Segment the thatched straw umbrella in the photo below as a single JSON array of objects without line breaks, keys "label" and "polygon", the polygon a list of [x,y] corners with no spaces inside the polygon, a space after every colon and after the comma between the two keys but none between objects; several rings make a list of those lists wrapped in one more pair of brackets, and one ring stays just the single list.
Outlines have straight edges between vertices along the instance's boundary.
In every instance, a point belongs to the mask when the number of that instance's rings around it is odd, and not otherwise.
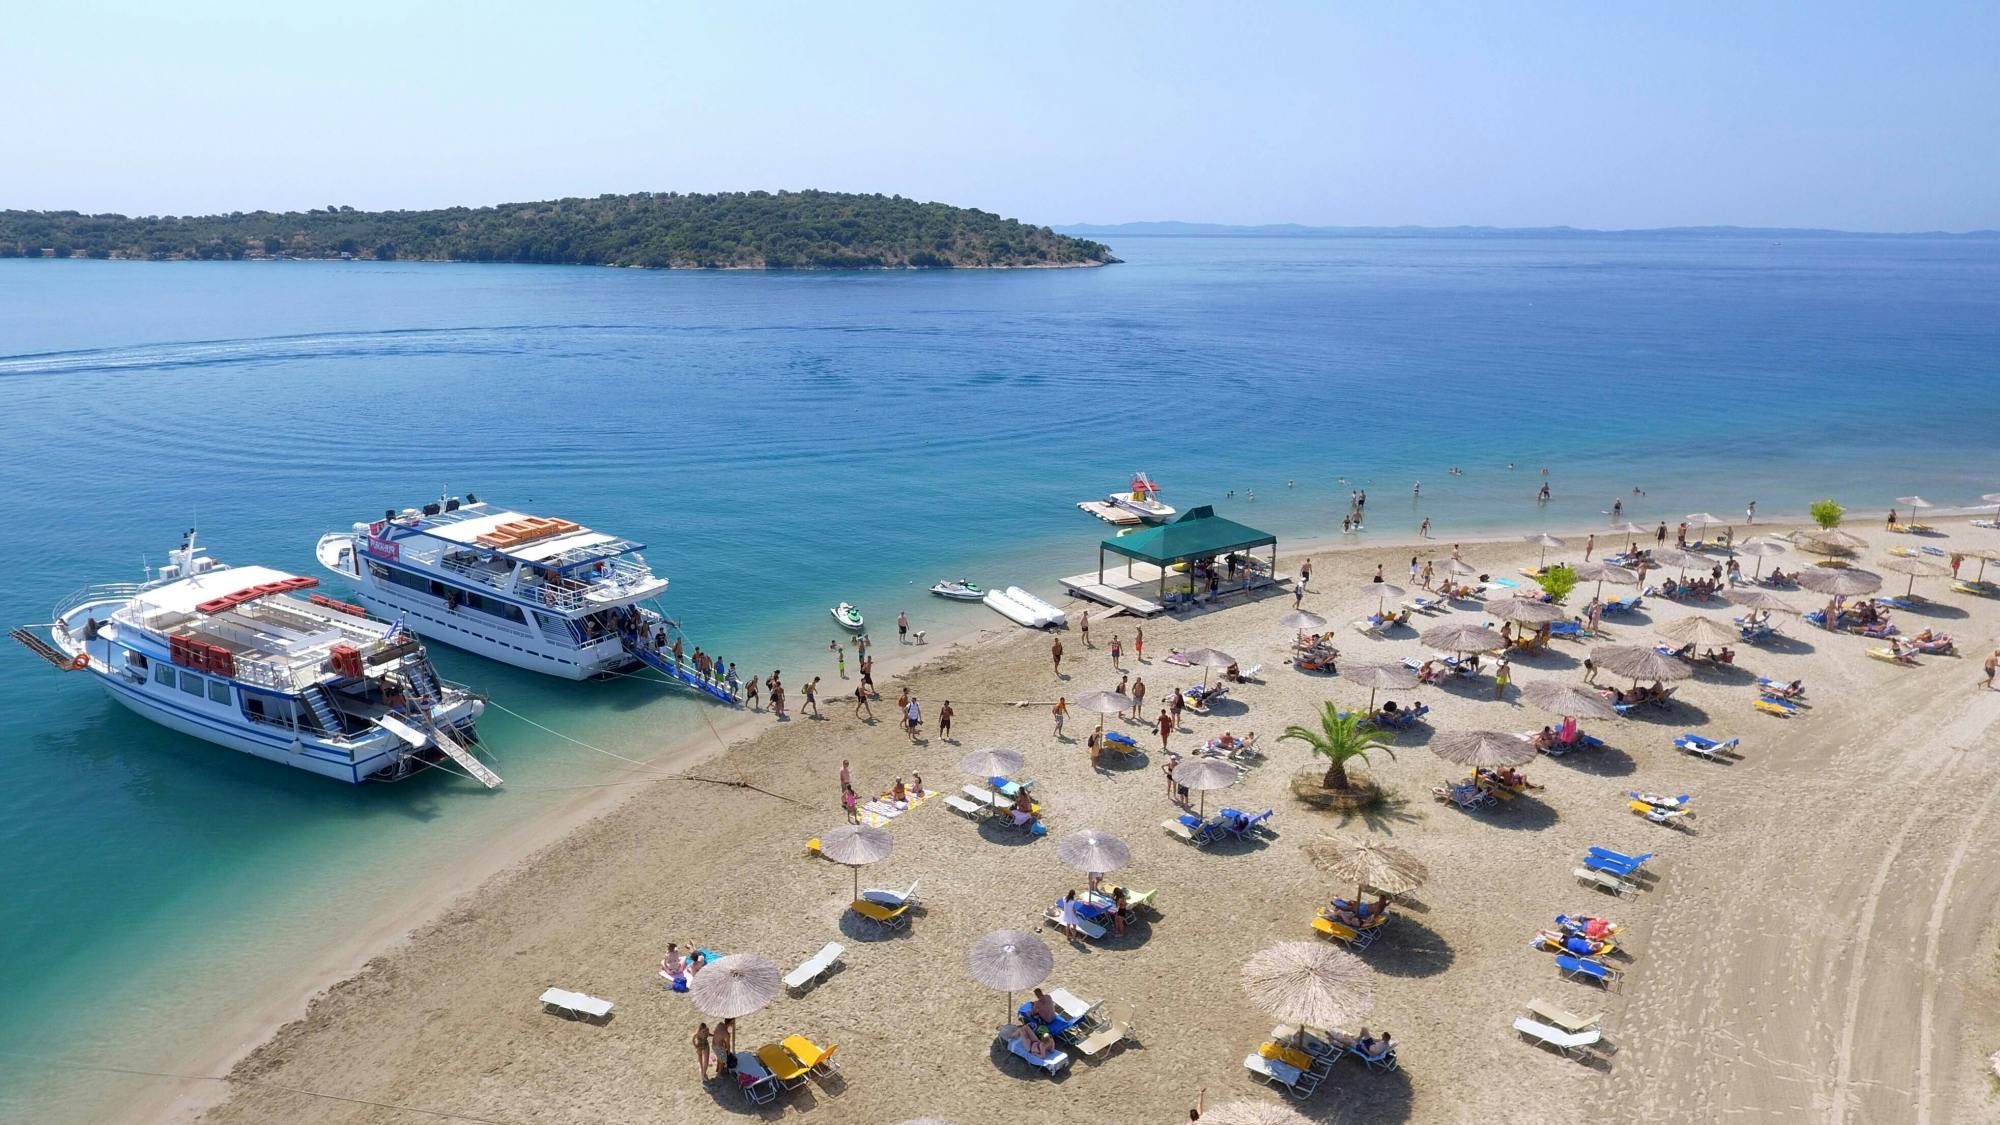
[{"label": "thatched straw umbrella", "polygon": [[1675,681],[1691,678],[1694,673],[1690,665],[1676,657],[1661,653],[1651,647],[1610,645],[1597,647],[1590,654],[1592,662],[1598,667],[1615,675],[1631,678],[1635,683],[1644,679]]},{"label": "thatched straw umbrella", "polygon": [[1614,719],[1618,717],[1616,709],[1594,689],[1588,686],[1553,680],[1534,680],[1524,686],[1523,695],[1531,704],[1548,711],[1567,717],[1602,719]]},{"label": "thatched straw umbrella", "polygon": [[1171,776],[1176,784],[1203,794],[1200,806],[1200,815],[1205,818],[1205,791],[1230,788],[1239,780],[1241,775],[1233,765],[1210,758],[1190,758],[1182,761],[1174,767]]},{"label": "thatched straw umbrella", "polygon": [[1950,574],[1950,567],[1929,559],[1909,557],[1891,557],[1878,564],[1880,569],[1908,575],[1910,583],[1906,589],[1906,596],[1913,594],[1914,582],[1917,577],[1942,577]]},{"label": "thatched straw umbrella", "polygon": [[1430,744],[1431,750],[1443,760],[1476,770],[1519,766],[1535,760],[1538,753],[1532,741],[1514,733],[1491,731],[1459,731],[1437,735]]},{"label": "thatched straw umbrella", "polygon": [[1674,621],[1655,630],[1658,635],[1680,644],[1712,645],[1726,645],[1738,639],[1740,635],[1739,630],[1733,626],[1724,624],[1714,618],[1697,614]]},{"label": "thatched straw umbrella", "polygon": [[1370,690],[1369,713],[1373,713],[1377,691],[1382,689],[1395,690],[1406,690],[1417,686],[1418,680],[1415,673],[1398,664],[1350,664],[1344,677],[1358,686],[1367,686]]},{"label": "thatched straw umbrella", "polygon": [[1203,687],[1207,687],[1207,674],[1210,669],[1225,670],[1238,662],[1231,654],[1211,648],[1197,648],[1180,654],[1190,664],[1204,668]]},{"label": "thatched straw umbrella", "polygon": [[1640,580],[1638,572],[1630,568],[1610,563],[1598,561],[1578,563],[1573,568],[1580,580],[1595,580],[1598,584],[1594,597],[1601,597],[1602,585],[1607,581],[1619,584],[1632,585],[1637,584]]},{"label": "thatched straw umbrella", "polygon": [[1868,546],[1866,540],[1835,528],[1801,533],[1794,537],[1794,543],[1804,549],[1815,553],[1833,556],[1850,555]]},{"label": "thatched straw umbrella", "polygon": [[754,1013],[769,1004],[782,989],[782,971],[778,965],[764,957],[752,954],[737,954],[722,957],[703,966],[699,973],[690,976],[688,992],[693,1006],[704,1015],[731,1020]]},{"label": "thatched straw umbrella", "polygon": [[1846,569],[1810,569],[1799,572],[1798,577],[1799,584],[1813,591],[1838,597],[1860,596],[1873,593],[1881,589],[1882,581],[1880,575],[1868,571],[1850,568]]},{"label": "thatched straw umbrella", "polygon": [[840,826],[821,835],[821,854],[833,861],[850,867],[854,874],[854,898],[859,899],[858,873],[860,866],[870,865],[887,857],[892,849],[892,838],[888,832],[871,826],[850,824]]},{"label": "thatched straw umbrella", "polygon": [[1271,946],[1252,955],[1244,964],[1241,975],[1244,990],[1255,1005],[1281,1022],[1303,1027],[1330,1028],[1354,1024],[1367,1015],[1373,1006],[1373,972],[1358,956],[1319,942],[1291,941]]},{"label": "thatched straw umbrella", "polygon": [[1653,556],[1654,561],[1662,565],[1679,567],[1683,579],[1688,566],[1703,567],[1711,564],[1711,560],[1704,556],[1676,548],[1661,548],[1654,551]]},{"label": "thatched straw umbrella", "polygon": [[1077,698],[1076,705],[1079,709],[1100,715],[1099,731],[1102,732],[1106,716],[1113,713],[1122,714],[1133,707],[1135,701],[1129,694],[1109,691],[1086,692]]},{"label": "thatched straw umbrella", "polygon": [[982,779],[1016,776],[1023,767],[1025,759],[1018,751],[1002,748],[992,747],[977,750],[966,755],[960,760],[959,768],[962,773]]},{"label": "thatched straw umbrella", "polygon": [[1014,1008],[1011,998],[1013,992],[1039,985],[1053,969],[1053,956],[1047,945],[1034,934],[1017,930],[1003,930],[990,933],[977,940],[968,951],[968,971],[975,981],[985,986],[1008,993],[1007,1009],[1009,1022],[1013,1019]]},{"label": "thatched straw umbrella", "polygon": [[1463,653],[1486,652],[1501,648],[1505,642],[1495,630],[1483,626],[1460,622],[1439,625],[1421,634],[1419,639],[1421,643],[1434,649]]},{"label": "thatched straw umbrella", "polygon": [[1356,592],[1364,596],[1375,596],[1378,600],[1377,614],[1382,613],[1386,606],[1386,600],[1393,598],[1401,598],[1407,596],[1408,592],[1405,588],[1385,582],[1366,582],[1357,587]]},{"label": "thatched straw umbrella", "polygon": [[1129,845],[1115,836],[1096,829],[1084,829],[1068,834],[1057,845],[1057,856],[1064,864],[1087,875],[1093,875],[1120,870],[1129,863],[1131,854]]},{"label": "thatched straw umbrella", "polygon": [[1309,861],[1320,871],[1357,885],[1356,902],[1369,887],[1388,895],[1400,895],[1413,890],[1428,878],[1428,867],[1401,849],[1361,837],[1343,836],[1319,836],[1301,846]]},{"label": "thatched straw umbrella", "polygon": [[1768,590],[1752,589],[1732,592],[1731,600],[1741,606],[1755,610],[1794,613],[1800,612],[1781,596]]},{"label": "thatched straw umbrella", "polygon": [[1544,624],[1566,619],[1568,615],[1556,604],[1518,597],[1493,600],[1485,605],[1485,613],[1504,621],[1529,624]]},{"label": "thatched straw umbrella", "polygon": [[1630,521],[1613,524],[1608,530],[1614,534],[1625,534],[1628,538],[1628,544],[1626,549],[1628,553],[1636,548],[1637,539],[1642,536],[1654,534],[1655,528],[1642,526]]},{"label": "thatched straw umbrella", "polygon": [[1307,629],[1317,630],[1322,629],[1329,623],[1325,617],[1304,610],[1294,610],[1286,613],[1279,618],[1279,624],[1295,629],[1294,648],[1297,649],[1303,646],[1303,634]]},{"label": "thatched straw umbrella", "polygon": [[1546,567],[1546,557],[1548,549],[1561,547],[1565,545],[1565,541],[1548,533],[1538,533],[1524,536],[1524,542],[1539,546],[1541,550],[1538,562],[1538,570]]},{"label": "thatched straw umbrella", "polygon": [[1766,558],[1774,557],[1786,553],[1787,549],[1783,544],[1759,536],[1734,547],[1734,553],[1752,557],[1758,560],[1753,571],[1753,577],[1760,577],[1762,561]]}]

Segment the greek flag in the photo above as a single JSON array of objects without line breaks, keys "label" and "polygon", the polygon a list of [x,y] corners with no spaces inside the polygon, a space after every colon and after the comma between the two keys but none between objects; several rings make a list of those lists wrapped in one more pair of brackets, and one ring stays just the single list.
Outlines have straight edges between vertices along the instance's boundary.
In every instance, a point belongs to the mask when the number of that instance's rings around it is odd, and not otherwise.
[{"label": "greek flag", "polygon": [[392,625],[385,637],[385,642],[392,643],[402,640],[408,634],[403,616],[399,615]]}]

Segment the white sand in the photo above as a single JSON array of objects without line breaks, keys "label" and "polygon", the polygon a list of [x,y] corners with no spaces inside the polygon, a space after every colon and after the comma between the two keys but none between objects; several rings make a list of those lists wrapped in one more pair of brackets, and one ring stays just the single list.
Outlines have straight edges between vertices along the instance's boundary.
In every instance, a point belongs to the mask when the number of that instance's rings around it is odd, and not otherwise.
[{"label": "white sand", "polygon": [[[1192,1097],[1273,1099],[1239,1065],[1270,1028],[1236,983],[1246,953],[1301,936],[1332,885],[1302,862],[1298,845],[1341,821],[1296,805],[1286,789],[1306,752],[1270,739],[1329,699],[1353,706],[1366,692],[1285,666],[1287,596],[1146,626],[1150,698],[1200,675],[1161,662],[1169,647],[1216,646],[1265,666],[1263,683],[1236,688],[1237,713],[1190,719],[1177,749],[1224,730],[1259,730],[1272,757],[1221,800],[1277,814],[1267,843],[1196,852],[1157,829],[1169,813],[1156,751],[1148,762],[1092,773],[1080,743],[1052,739],[1045,708],[1004,705],[1114,686],[1105,644],[1133,622],[1093,617],[1094,651],[1068,632],[1065,682],[1050,674],[1046,637],[1016,631],[950,653],[911,678],[931,720],[944,696],[958,708],[957,743],[908,744],[891,715],[898,684],[885,679],[872,728],[835,702],[824,720],[775,724],[696,772],[751,781],[776,794],[687,782],[651,784],[452,902],[437,918],[326,994],[241,1062],[211,1122],[424,1120],[414,1113],[281,1091],[279,1086],[504,1121],[722,1121],[746,1114],[738,1093],[698,1078],[687,1039],[699,1017],[654,976],[666,940],[765,954],[789,966],[830,939],[848,944],[847,967],[819,987],[741,1020],[740,1047],[796,1032],[840,1045],[846,1080],[786,1095],[774,1114],[874,1123],[933,1113],[963,1121],[1181,1121]],[[1865,658],[1870,642],[1786,623],[1787,645],[1739,649],[1740,670],[1687,681],[1671,714],[1595,725],[1613,749],[1528,768],[1545,793],[1497,815],[1465,815],[1428,799],[1447,768],[1423,746],[1431,730],[1532,728],[1551,718],[1487,690],[1422,689],[1434,721],[1368,767],[1407,803],[1345,829],[1392,838],[1430,864],[1432,880],[1365,958],[1378,972],[1375,1026],[1395,1032],[1403,1069],[1385,1076],[1344,1062],[1305,1110],[1329,1121],[1483,1119],[1961,1121],[1992,1116],[1984,1058],[1999,1046],[1990,924],[2000,873],[1981,861],[2000,840],[2000,775],[1988,764],[2000,695],[1971,690],[2000,606],[1926,581],[1936,616],[1897,614],[1910,631],[1930,624],[1955,634],[1967,655],[1904,669]],[[989,929],[1034,926],[1038,911],[1081,880],[1056,861],[1054,839],[1081,826],[1110,830],[1134,845],[1130,884],[1158,888],[1162,917],[1118,942],[1076,949],[1045,933],[1057,956],[1051,984],[1137,1006],[1140,1043],[1050,1081],[996,1060],[991,1041],[1005,1001],[965,975],[965,948]],[[920,770],[934,789],[956,789],[958,756],[987,743],[1026,751],[1053,833],[1034,844],[963,820],[934,800],[895,823],[896,851],[863,884],[900,887],[921,877],[927,909],[905,934],[880,939],[847,916],[848,871],[804,855],[804,839],[840,822],[835,771],[849,757],[860,788]],[[1625,989],[1607,996],[1563,979],[1526,940],[1559,910],[1605,912],[1628,925]],[[1339,623],[1345,663],[1422,653],[1411,631],[1372,641],[1346,627],[1365,601],[1351,591],[1381,562],[1400,581],[1409,550],[1377,547],[1316,555],[1311,607]],[[1522,1044],[1508,1024],[1534,996],[1605,1015],[1610,1051],[1586,1066]],[[1658,852],[1654,888],[1622,903],[1578,886],[1569,871],[1589,844]],[[1698,835],[1648,825],[1625,810],[1626,788],[1694,793]],[[608,1026],[575,1025],[541,1013],[534,997],[553,984],[616,1000]],[[1753,712],[1752,675],[1807,679],[1813,708],[1792,721]],[[1734,766],[1687,759],[1667,744],[1683,728],[1743,738],[1748,755]],[[1516,664],[1515,681],[1576,676],[1582,645]],[[1531,547],[1468,543],[1467,557],[1498,575],[1534,559]],[[2000,535],[1953,523],[1941,545],[2000,541]],[[1628,617],[1613,639],[1645,642],[1652,630]],[[1691,611],[1649,598],[1654,625]]]}]

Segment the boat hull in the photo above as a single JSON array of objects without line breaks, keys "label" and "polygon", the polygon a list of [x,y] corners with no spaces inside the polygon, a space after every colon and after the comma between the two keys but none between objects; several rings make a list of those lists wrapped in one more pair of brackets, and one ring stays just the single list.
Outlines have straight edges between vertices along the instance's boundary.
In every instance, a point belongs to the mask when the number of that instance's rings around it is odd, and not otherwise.
[{"label": "boat hull", "polygon": [[406,627],[426,641],[439,643],[517,667],[570,680],[586,680],[636,667],[637,662],[614,635],[579,648],[556,649],[526,629],[483,618],[474,625],[457,619],[469,615],[445,610],[443,600],[409,591],[373,586],[364,579],[356,583],[355,599],[377,616],[403,620]]},{"label": "boat hull", "polygon": [[402,751],[400,742],[384,736],[380,753],[363,753],[354,759],[331,749],[316,746],[312,740],[298,740],[274,728],[270,733],[227,722],[189,706],[157,696],[114,675],[93,671],[92,675],[111,698],[134,713],[157,724],[209,743],[350,784],[359,784],[378,772],[393,767]]},{"label": "boat hull", "polygon": [[980,602],[984,600],[985,591],[978,590],[952,589],[933,587],[930,591],[933,595],[950,600],[966,602]]},{"label": "boat hull", "polygon": [[1150,507],[1133,502],[1128,495],[1112,494],[1107,501],[1122,511],[1128,512],[1149,523],[1161,523],[1173,518],[1178,511],[1170,506],[1162,505]]}]

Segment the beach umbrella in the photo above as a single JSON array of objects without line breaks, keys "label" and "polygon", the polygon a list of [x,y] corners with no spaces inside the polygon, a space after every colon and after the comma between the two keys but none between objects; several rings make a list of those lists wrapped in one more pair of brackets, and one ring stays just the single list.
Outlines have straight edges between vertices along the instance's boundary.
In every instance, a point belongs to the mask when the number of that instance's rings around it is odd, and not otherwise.
[{"label": "beach umbrella", "polygon": [[1799,572],[1798,579],[1800,585],[1820,593],[1843,597],[1871,594],[1881,589],[1882,581],[1880,575],[1868,571],[1856,569],[1822,569],[1814,568]]},{"label": "beach umbrella", "polygon": [[1794,537],[1794,543],[1806,550],[1825,555],[1846,555],[1867,547],[1866,541],[1853,534],[1835,529],[1800,533]]},{"label": "beach umbrella", "polygon": [[1428,867],[1401,849],[1365,838],[1347,835],[1337,836],[1323,835],[1301,846],[1309,861],[1321,871],[1357,886],[1356,901],[1368,887],[1390,895],[1403,894],[1421,885],[1428,877]]},{"label": "beach umbrella", "polygon": [[[2000,492],[1982,494],[1981,499],[1986,502],[2000,506]],[[1996,518],[2000,518],[2000,507],[1996,507]]]},{"label": "beach umbrella", "polygon": [[1609,530],[1615,534],[1625,534],[1628,538],[1628,553],[1636,547],[1636,541],[1638,537],[1655,533],[1654,528],[1642,526],[1632,522],[1614,523]]},{"label": "beach umbrella", "polygon": [[1691,566],[1700,567],[1711,565],[1712,561],[1705,556],[1676,548],[1663,547],[1654,551],[1653,559],[1657,564],[1679,567],[1684,579],[1686,568]]},{"label": "beach umbrella", "polygon": [[1726,522],[1710,513],[1701,512],[1691,514],[1685,517],[1688,523],[1703,527]]},{"label": "beach umbrella", "polygon": [[1906,597],[1912,593],[1916,577],[1941,577],[1950,574],[1950,568],[1944,564],[1926,558],[1906,557],[1892,557],[1882,561],[1879,565],[1879,569],[1909,575],[1909,584],[1906,590]]},{"label": "beach umbrella", "polygon": [[1568,615],[1562,608],[1554,604],[1525,598],[1515,597],[1487,602],[1485,612],[1504,621],[1531,624],[1543,624],[1565,619]]},{"label": "beach umbrella", "polygon": [[1782,544],[1766,538],[1759,537],[1748,540],[1734,548],[1735,553],[1749,556],[1759,559],[1753,572],[1753,577],[1761,577],[1761,565],[1764,558],[1774,557],[1786,553],[1787,548]]},{"label": "beach umbrella", "polygon": [[1475,769],[1519,766],[1535,760],[1538,753],[1532,741],[1516,733],[1491,731],[1455,731],[1437,735],[1429,745],[1434,754],[1446,761]]},{"label": "beach umbrella", "polygon": [[1439,625],[1421,634],[1419,639],[1421,643],[1434,649],[1460,653],[1492,651],[1503,646],[1504,642],[1496,631],[1484,626],[1460,622]]},{"label": "beach umbrella", "polygon": [[1740,638],[1739,630],[1706,615],[1696,614],[1674,621],[1655,630],[1658,635],[1681,644],[1712,645],[1725,645]]},{"label": "beach umbrella", "polygon": [[1751,589],[1731,593],[1731,600],[1737,604],[1754,610],[1787,612],[1797,614],[1798,610],[1782,597],[1768,590]]},{"label": "beach umbrella", "polygon": [[1257,1007],[1283,1023],[1328,1028],[1355,1025],[1373,1009],[1373,972],[1358,956],[1322,942],[1293,941],[1280,943],[1253,954],[1242,967],[1241,978],[1245,992]]},{"label": "beach umbrella", "polygon": [[963,757],[958,765],[961,772],[978,778],[1007,777],[1015,776],[1023,768],[1025,759],[1018,751],[1001,748],[984,748],[970,753]]},{"label": "beach umbrella", "polygon": [[1548,533],[1537,533],[1523,536],[1525,542],[1539,546],[1541,550],[1538,565],[1538,569],[1546,566],[1546,556],[1548,549],[1565,546],[1565,541]]},{"label": "beach umbrella", "polygon": [[1561,715],[1596,719],[1616,719],[1618,715],[1613,705],[1604,699],[1598,690],[1583,685],[1553,680],[1533,680],[1524,685],[1523,695],[1532,704],[1540,708]]},{"label": "beach umbrella", "polygon": [[1369,712],[1373,712],[1377,691],[1382,689],[1397,690],[1407,690],[1417,686],[1418,679],[1415,673],[1399,664],[1350,664],[1345,675],[1350,682],[1370,688]]},{"label": "beach umbrella", "polygon": [[1690,678],[1693,674],[1692,667],[1677,657],[1659,652],[1652,647],[1609,645],[1591,650],[1590,658],[1597,667],[1616,675],[1637,681],[1645,679],[1676,681]]},{"label": "beach umbrella", "polygon": [[1294,649],[1302,647],[1304,632],[1309,629],[1316,630],[1323,629],[1328,623],[1327,619],[1319,615],[1301,610],[1295,610],[1286,613],[1279,618],[1280,625],[1295,629]]},{"label": "beach umbrella", "polygon": [[782,971],[778,965],[764,957],[752,954],[736,954],[721,957],[705,965],[689,979],[689,996],[694,1007],[704,1015],[721,1019],[735,1019],[759,1011],[777,997],[782,987]]},{"label": "beach umbrella", "polygon": [[1378,615],[1382,610],[1388,598],[1404,598],[1408,593],[1407,589],[1385,582],[1366,582],[1359,587],[1359,592],[1365,596],[1374,596],[1378,598]]},{"label": "beach umbrella", "polygon": [[1577,564],[1573,568],[1580,580],[1595,580],[1598,584],[1594,597],[1601,597],[1602,585],[1607,581],[1619,584],[1637,584],[1640,580],[1638,572],[1630,568],[1606,562],[1597,561]]},{"label": "beach umbrella", "polygon": [[1475,576],[1481,572],[1477,567],[1458,558],[1448,558],[1438,564],[1437,568],[1448,574],[1461,577]]},{"label": "beach umbrella", "polygon": [[1011,998],[1013,991],[1034,987],[1046,979],[1053,968],[1053,956],[1047,945],[1034,934],[1017,930],[1002,930],[990,933],[975,941],[968,952],[968,969],[974,980],[985,986],[1008,993],[1008,1021],[1012,1022],[1015,1010]]},{"label": "beach umbrella", "polygon": [[1130,862],[1130,846],[1114,836],[1096,829],[1085,829],[1068,834],[1057,845],[1058,858],[1066,865],[1087,875],[1117,871],[1125,867]]},{"label": "beach umbrella", "polygon": [[1983,581],[1983,573],[1985,564],[1989,561],[2000,561],[2000,550],[1987,547],[1975,547],[1957,550],[1953,553],[1966,557],[1979,559],[1981,564],[1975,581]]},{"label": "beach umbrella", "polygon": [[1311,1119],[1282,1104],[1245,1101],[1235,1101],[1207,1108],[1200,1117],[1204,1125],[1312,1125]]},{"label": "beach umbrella", "polygon": [[1914,509],[1928,509],[1937,506],[1920,496],[1906,496],[1897,498],[1898,503]]},{"label": "beach umbrella", "polygon": [[892,838],[888,832],[874,827],[850,824],[840,826],[821,835],[821,854],[832,861],[851,867],[854,875],[854,898],[859,899],[858,875],[860,866],[870,865],[887,857],[892,849]]},{"label": "beach umbrella", "polygon": [[1218,790],[1233,786],[1241,778],[1238,770],[1231,764],[1209,758],[1191,758],[1181,762],[1173,768],[1171,777],[1176,784],[1203,794],[1200,806],[1200,815],[1205,818],[1205,791]]},{"label": "beach umbrella", "polygon": [[1211,648],[1199,648],[1181,653],[1182,658],[1189,664],[1204,668],[1203,686],[1206,687],[1208,669],[1225,670],[1236,663],[1236,658],[1225,652]]},{"label": "beach umbrella", "polygon": [[1127,694],[1109,691],[1088,692],[1077,698],[1076,707],[1100,715],[1100,733],[1104,726],[1104,716],[1114,713],[1122,714],[1134,706],[1134,699]]}]

